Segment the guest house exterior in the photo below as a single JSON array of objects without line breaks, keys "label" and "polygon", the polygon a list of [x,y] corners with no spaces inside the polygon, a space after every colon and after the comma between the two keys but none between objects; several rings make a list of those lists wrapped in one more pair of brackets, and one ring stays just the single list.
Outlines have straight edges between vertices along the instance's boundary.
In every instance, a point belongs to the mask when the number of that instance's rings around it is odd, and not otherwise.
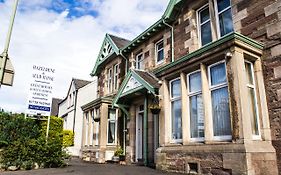
[{"label": "guest house exterior", "polygon": [[137,163],[149,166],[154,166],[158,169],[185,173],[210,174],[277,174],[280,169],[280,118],[281,42],[280,38],[281,34],[281,2],[274,0],[200,0],[196,1],[182,0],[171,0],[161,19],[156,22],[137,37],[131,41],[108,34],[106,35],[96,62],[92,75],[98,77],[98,98],[81,107],[84,112],[82,154],[83,159],[102,163],[112,158],[116,149],[120,147],[125,151],[127,163]]}]

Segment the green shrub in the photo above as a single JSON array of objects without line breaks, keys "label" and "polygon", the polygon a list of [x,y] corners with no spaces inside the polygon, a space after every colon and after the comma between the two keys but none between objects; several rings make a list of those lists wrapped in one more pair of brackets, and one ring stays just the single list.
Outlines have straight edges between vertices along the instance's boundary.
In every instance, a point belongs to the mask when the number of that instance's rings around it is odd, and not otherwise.
[{"label": "green shrub", "polygon": [[63,161],[67,155],[63,149],[62,140],[63,136],[62,129],[62,119],[55,117],[51,117],[50,124],[49,136],[46,141],[46,135],[47,121],[41,121],[29,119],[25,119],[23,114],[17,115],[12,115],[5,113],[0,113],[0,138],[1,142],[0,145],[3,149],[0,153],[0,162],[6,168],[10,166],[17,166],[26,169],[31,169],[36,162],[40,167],[57,167],[65,165]]},{"label": "green shrub", "polygon": [[65,147],[69,147],[74,145],[74,132],[71,130],[63,130],[63,146]]}]

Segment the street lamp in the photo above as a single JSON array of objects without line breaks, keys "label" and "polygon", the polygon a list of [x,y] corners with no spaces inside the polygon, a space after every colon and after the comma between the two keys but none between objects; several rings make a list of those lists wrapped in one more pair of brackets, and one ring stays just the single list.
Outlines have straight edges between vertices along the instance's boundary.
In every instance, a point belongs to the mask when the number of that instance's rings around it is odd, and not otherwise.
[{"label": "street lamp", "polygon": [[12,31],[16,14],[18,4],[19,0],[15,0],[15,4],[14,5],[9,27],[6,41],[4,50],[2,54],[0,56],[0,88],[1,86],[1,85],[5,85],[12,86],[14,77],[14,70],[9,57],[8,56],[8,51],[10,43]]}]

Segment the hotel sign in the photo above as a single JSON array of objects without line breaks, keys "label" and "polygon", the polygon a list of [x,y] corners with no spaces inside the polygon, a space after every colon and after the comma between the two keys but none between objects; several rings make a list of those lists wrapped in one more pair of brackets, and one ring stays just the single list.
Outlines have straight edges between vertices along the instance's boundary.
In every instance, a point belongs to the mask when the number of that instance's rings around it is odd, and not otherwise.
[{"label": "hotel sign", "polygon": [[40,114],[43,116],[50,116],[51,110],[52,101],[53,85],[54,81],[55,69],[45,67],[41,66],[33,65],[32,78],[29,88],[29,92],[27,104],[27,114],[35,115]]}]

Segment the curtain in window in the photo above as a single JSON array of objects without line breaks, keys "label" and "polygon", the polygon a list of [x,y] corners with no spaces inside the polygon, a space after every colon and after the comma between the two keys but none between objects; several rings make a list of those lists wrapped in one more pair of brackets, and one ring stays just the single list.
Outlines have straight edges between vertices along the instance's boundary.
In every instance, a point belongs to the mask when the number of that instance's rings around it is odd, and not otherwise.
[{"label": "curtain in window", "polygon": [[181,113],[181,100],[177,100],[172,102],[172,116],[173,114],[172,121],[172,139],[176,140],[178,139],[182,139],[182,127],[181,116],[182,118]]},{"label": "curtain in window", "polygon": [[226,87],[212,91],[211,95],[212,97],[212,110],[213,118],[214,132],[214,136],[220,136],[231,135],[230,115],[229,106],[228,95],[228,91],[227,87]]},{"label": "curtain in window", "polygon": [[116,117],[115,110],[110,110],[110,112],[108,122],[108,143],[114,143],[115,141],[115,129]]},{"label": "curtain in window", "polygon": [[204,137],[204,116],[203,107],[202,94],[198,94],[200,95],[195,95],[191,97],[190,98],[190,113],[191,131],[191,138],[200,138]]}]

